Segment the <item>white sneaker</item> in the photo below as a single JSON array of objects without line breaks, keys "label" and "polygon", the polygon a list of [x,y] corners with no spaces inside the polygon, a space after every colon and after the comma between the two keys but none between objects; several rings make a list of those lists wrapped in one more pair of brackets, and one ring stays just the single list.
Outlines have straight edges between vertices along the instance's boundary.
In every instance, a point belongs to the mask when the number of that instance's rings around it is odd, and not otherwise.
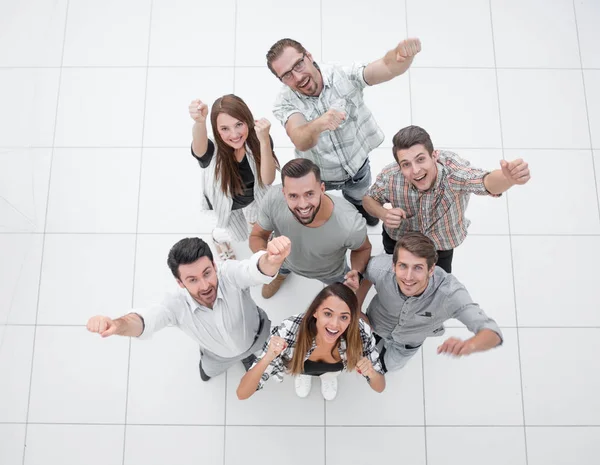
[{"label": "white sneaker", "polygon": [[308,396],[310,392],[312,384],[312,376],[308,375],[297,375],[295,378],[295,389],[296,393],[300,398],[304,398]]},{"label": "white sneaker", "polygon": [[331,401],[336,398],[337,392],[337,385],[338,387],[337,376],[332,378],[328,379],[321,378],[321,392],[325,400]]}]

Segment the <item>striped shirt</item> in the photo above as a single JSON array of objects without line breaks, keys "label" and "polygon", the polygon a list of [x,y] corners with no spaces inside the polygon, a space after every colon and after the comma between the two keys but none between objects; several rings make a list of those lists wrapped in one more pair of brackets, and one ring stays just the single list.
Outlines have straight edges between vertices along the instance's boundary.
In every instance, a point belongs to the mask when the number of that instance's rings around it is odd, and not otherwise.
[{"label": "striped shirt", "polygon": [[366,194],[381,204],[390,203],[393,208],[402,208],[406,213],[407,219],[402,221],[399,228],[391,229],[384,225],[385,230],[392,239],[397,240],[407,231],[419,231],[431,239],[438,250],[451,250],[461,244],[465,239],[470,221],[464,216],[471,193],[499,197],[486,190],[483,180],[488,171],[471,167],[469,162],[450,151],[439,151],[437,178],[432,188],[425,192],[420,191],[404,178],[398,163],[387,165],[377,177],[375,182]]},{"label": "striped shirt", "polygon": [[[272,376],[280,383],[283,379],[283,374],[286,370],[287,364],[292,360],[297,338],[304,313],[302,313],[286,319],[278,326],[274,327],[271,331],[271,336],[278,336],[284,339],[288,346],[283,350],[281,354],[272,361],[263,374],[258,386],[257,390],[263,388],[265,382]],[[384,374],[382,366],[379,360],[379,354],[376,348],[376,343],[371,328],[361,319],[359,321],[360,335],[363,347],[362,357],[366,357],[370,360],[375,371],[379,373]],[[345,338],[341,336],[338,350],[345,369],[347,369],[347,358],[346,356],[347,346]],[[255,363],[256,365],[267,353],[271,337],[264,344],[262,353]],[[316,348],[316,341],[313,340],[312,346],[304,358],[305,362]],[[368,377],[365,378],[370,381]]]},{"label": "striped shirt", "polygon": [[314,97],[301,94],[292,90],[286,85],[279,93],[274,106],[273,112],[276,118],[285,126],[290,116],[296,113],[302,114],[307,122],[313,121],[333,107],[345,111],[347,117],[336,130],[322,132],[315,147],[303,152],[296,149],[295,154],[297,158],[306,158],[312,160],[321,169],[321,178],[325,181],[345,181],[354,176],[365,162],[369,153],[383,142],[384,135],[364,101],[363,89],[368,85],[363,76],[365,64],[355,64],[347,67],[328,65],[321,65],[319,69],[323,78],[323,88],[320,95]]}]

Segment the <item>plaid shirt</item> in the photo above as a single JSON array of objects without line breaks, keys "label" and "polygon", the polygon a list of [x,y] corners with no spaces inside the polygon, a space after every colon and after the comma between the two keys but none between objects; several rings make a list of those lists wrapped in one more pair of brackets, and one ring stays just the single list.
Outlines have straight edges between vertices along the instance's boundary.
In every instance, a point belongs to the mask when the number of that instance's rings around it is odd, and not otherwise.
[{"label": "plaid shirt", "polygon": [[407,219],[402,221],[399,228],[391,229],[384,225],[385,230],[392,239],[397,240],[407,231],[418,231],[429,237],[439,250],[450,250],[461,244],[465,238],[470,221],[464,217],[471,193],[496,197],[501,196],[491,194],[485,187],[483,179],[490,172],[471,167],[469,162],[450,151],[439,151],[437,179],[432,189],[422,193],[405,179],[397,162],[387,165],[377,177],[375,182],[366,194],[381,204],[390,203],[393,208],[402,208],[406,213]]},{"label": "plaid shirt", "polygon": [[[281,354],[272,361],[263,374],[258,386],[257,390],[261,389],[269,378],[273,377],[280,383],[283,379],[283,374],[286,369],[286,364],[292,360],[293,354],[301,323],[305,313],[301,313],[285,320],[278,326],[274,327],[271,331],[271,336],[278,336],[286,340],[287,346]],[[371,328],[361,319],[359,322],[360,332],[363,348],[363,356],[368,358],[371,362],[374,369],[379,373],[384,374],[382,366],[379,360],[379,355]],[[347,346],[344,337],[340,337],[339,353],[345,369],[347,369],[347,359],[346,354]],[[264,344],[262,353],[254,365],[266,355],[271,337]],[[316,341],[313,340],[312,346],[304,358],[305,362],[316,348]],[[369,383],[369,378],[365,377]]]},{"label": "plaid shirt", "polygon": [[318,97],[304,96],[285,85],[277,96],[273,111],[274,115],[284,126],[292,114],[299,113],[303,115],[307,122],[313,121],[329,110],[335,102],[335,108],[345,107],[346,119],[336,130],[321,132],[316,146],[304,152],[295,150],[296,157],[309,159],[319,166],[323,181],[345,181],[354,176],[365,162],[369,153],[383,142],[384,135],[364,101],[363,90],[367,85],[363,75],[365,64],[355,64],[347,67],[322,65],[320,69],[323,80],[323,89]]}]

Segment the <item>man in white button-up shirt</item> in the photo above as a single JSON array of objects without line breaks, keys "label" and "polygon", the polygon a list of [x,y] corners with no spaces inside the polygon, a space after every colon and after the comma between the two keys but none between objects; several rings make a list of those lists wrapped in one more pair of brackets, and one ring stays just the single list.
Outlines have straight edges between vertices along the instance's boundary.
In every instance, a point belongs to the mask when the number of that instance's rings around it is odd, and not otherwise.
[{"label": "man in white button-up shirt", "polygon": [[181,288],[180,292],[167,294],[160,304],[144,309],[140,309],[114,320],[104,316],[94,316],[87,322],[88,331],[99,333],[103,337],[114,335],[148,338],[155,332],[167,326],[177,326],[200,345],[201,354],[200,369],[201,378],[205,381],[225,371],[235,363],[241,360],[247,370],[255,360],[254,352],[261,349],[270,332],[270,321],[265,312],[256,305],[249,292],[249,287],[270,283],[277,274],[281,265],[292,249],[288,237],[280,236],[269,242],[266,251],[257,252],[250,259],[241,261],[229,260],[216,267],[210,247],[201,238],[187,238],[180,241],[171,248],[167,263]]}]

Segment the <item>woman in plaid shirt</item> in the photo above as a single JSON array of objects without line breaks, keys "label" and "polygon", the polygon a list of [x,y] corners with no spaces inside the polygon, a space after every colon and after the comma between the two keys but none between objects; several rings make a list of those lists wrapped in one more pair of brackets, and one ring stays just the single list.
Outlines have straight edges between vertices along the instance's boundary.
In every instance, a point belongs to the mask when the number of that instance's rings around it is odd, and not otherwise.
[{"label": "woman in plaid shirt", "polygon": [[325,400],[333,400],[337,393],[337,377],[342,370],[357,371],[364,376],[374,391],[381,392],[385,389],[385,379],[371,328],[359,317],[360,313],[357,299],[353,291],[344,284],[335,283],[324,288],[315,298],[306,312],[286,319],[278,326],[272,329],[270,338],[265,343],[262,354],[254,365],[243,377],[237,390],[238,399],[246,399],[262,387],[271,376],[282,382],[284,370],[295,376],[295,389],[298,397],[306,397],[310,392],[313,376],[319,376],[321,381],[321,391]]}]

